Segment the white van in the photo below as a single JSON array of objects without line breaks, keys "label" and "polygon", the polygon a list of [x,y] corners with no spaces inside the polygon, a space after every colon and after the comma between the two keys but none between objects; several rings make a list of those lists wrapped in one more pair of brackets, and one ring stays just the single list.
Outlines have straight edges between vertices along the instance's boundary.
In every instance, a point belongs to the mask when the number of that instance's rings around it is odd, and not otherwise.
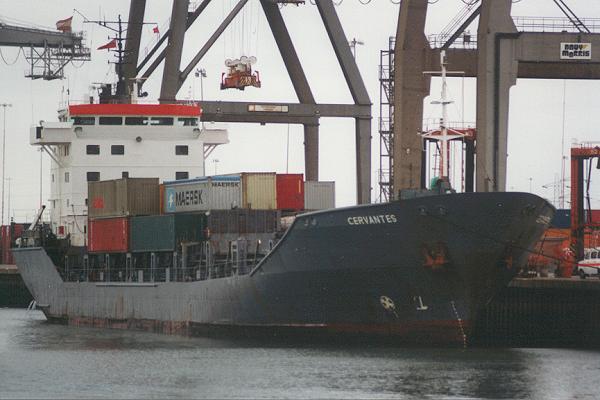
[{"label": "white van", "polygon": [[589,248],[584,250],[584,259],[578,262],[577,267],[577,273],[581,279],[585,279],[588,276],[594,276],[600,278],[600,248]]}]

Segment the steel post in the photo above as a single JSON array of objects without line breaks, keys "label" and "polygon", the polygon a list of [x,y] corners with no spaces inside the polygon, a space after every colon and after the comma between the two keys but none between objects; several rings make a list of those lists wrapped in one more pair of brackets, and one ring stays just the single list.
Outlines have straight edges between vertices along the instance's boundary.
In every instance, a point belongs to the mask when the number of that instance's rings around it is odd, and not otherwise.
[{"label": "steel post", "polygon": [[170,32],[166,52],[165,62],[162,81],[161,90],[159,101],[162,103],[174,102],[181,84],[180,79],[180,66],[186,28],[186,22],[188,10],[189,0],[174,0],[172,10],[170,26]]},{"label": "steel post", "polygon": [[515,84],[518,70],[518,64],[513,51],[514,41],[518,34],[510,13],[512,5],[511,0],[483,0],[479,21],[478,36],[477,117],[477,157],[476,190],[481,192],[498,191],[504,191],[506,186],[508,114],[509,108],[509,88]]},{"label": "steel post", "polygon": [[[261,4],[282,58],[298,99],[300,103],[309,104],[315,104],[314,97],[298,56],[296,52],[278,6],[277,4],[265,0],[261,0]],[[306,180],[318,181],[319,158],[318,147],[319,132],[318,125],[304,124],[305,170]]]},{"label": "steel post", "polygon": [[127,28],[127,35],[126,39],[123,72],[123,76],[126,83],[127,90],[126,94],[130,94],[133,87],[133,80],[136,76],[136,68],[139,55],[139,51],[145,10],[146,0],[131,0]]},{"label": "steel post", "polygon": [[[321,0],[316,3],[324,25],[353,99],[356,105],[371,106],[371,102],[367,91],[350,48],[346,35],[331,0]],[[357,187],[357,204],[366,204],[371,203],[371,114],[366,118],[356,118],[356,165]]]},{"label": "steel post", "polygon": [[355,138],[356,144],[356,165],[357,187],[357,204],[369,204],[371,200],[371,118],[355,118],[356,130]]},{"label": "steel post", "polygon": [[424,30],[428,4],[428,0],[406,0],[401,3],[396,37],[394,65],[395,72],[394,79],[394,97],[395,109],[394,118],[393,149],[394,167],[392,187],[390,193],[393,198],[397,198],[399,190],[420,188],[422,184],[422,138],[417,134],[422,130],[423,110],[423,99],[430,94],[430,76],[422,74],[430,64],[431,52]]}]

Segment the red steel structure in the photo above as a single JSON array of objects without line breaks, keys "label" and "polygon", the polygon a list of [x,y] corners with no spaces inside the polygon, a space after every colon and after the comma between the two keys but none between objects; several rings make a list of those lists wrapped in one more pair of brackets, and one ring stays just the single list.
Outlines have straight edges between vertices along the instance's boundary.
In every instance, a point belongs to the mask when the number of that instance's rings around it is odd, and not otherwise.
[{"label": "red steel structure", "polygon": [[583,260],[584,252],[584,235],[586,228],[596,227],[600,227],[600,223],[594,222],[592,218],[585,219],[584,204],[584,161],[589,160],[591,163],[593,158],[600,158],[600,146],[583,146],[571,148],[571,247],[575,253],[576,260]]}]

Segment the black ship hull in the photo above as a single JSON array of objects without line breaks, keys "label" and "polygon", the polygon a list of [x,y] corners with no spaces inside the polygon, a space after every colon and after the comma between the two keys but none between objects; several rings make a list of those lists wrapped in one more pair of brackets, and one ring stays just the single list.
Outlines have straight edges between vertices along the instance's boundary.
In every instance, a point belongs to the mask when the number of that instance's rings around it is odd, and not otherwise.
[{"label": "black ship hull", "polygon": [[396,343],[435,344],[467,344],[472,323],[483,306],[514,277],[530,249],[550,222],[554,209],[544,200],[534,195],[521,193],[472,193],[433,196],[376,205],[352,207],[300,215],[269,254],[249,274],[189,282],[65,282],[41,247],[17,249],[14,253],[25,282],[49,320],[78,325],[150,330],[167,333],[204,334],[215,332],[255,332],[277,334],[357,335],[378,338],[390,338]]}]

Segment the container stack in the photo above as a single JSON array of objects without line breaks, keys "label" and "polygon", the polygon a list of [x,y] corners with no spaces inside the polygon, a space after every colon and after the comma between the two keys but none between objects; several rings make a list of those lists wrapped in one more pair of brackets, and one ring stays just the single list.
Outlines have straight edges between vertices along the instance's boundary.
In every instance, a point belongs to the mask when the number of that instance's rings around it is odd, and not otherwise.
[{"label": "container stack", "polygon": [[279,210],[285,212],[297,212],[305,210],[311,211],[331,208],[335,208],[335,182],[304,182],[302,174],[250,173],[222,175],[183,180],[165,182],[160,189],[161,194],[162,212],[166,213],[193,212],[197,211],[242,209],[265,210]]},{"label": "container stack", "polygon": [[95,182],[88,182],[88,253],[125,253],[129,251],[129,244],[130,218],[143,215],[155,215],[159,213],[159,183],[158,178],[125,178],[121,179]]},{"label": "container stack", "polygon": [[297,213],[335,207],[335,188],[333,182],[304,182],[303,174],[279,174],[268,172],[231,174],[165,182],[160,185],[158,178],[129,178],[88,183],[88,233],[87,253],[83,261],[85,273],[77,278],[104,281],[152,282],[157,281],[189,281],[249,272],[273,247],[285,229],[291,225]]},{"label": "container stack", "polygon": [[[100,280],[117,280],[192,279],[198,274],[203,276],[207,273],[206,265],[235,265],[241,270],[267,254],[274,245],[281,230],[282,215],[292,215],[307,210],[316,210],[335,207],[334,182],[304,182],[302,174],[240,173],[166,182],[160,185],[157,178],[128,178],[106,181],[90,182],[88,188],[88,241],[89,267],[101,274]],[[163,277],[157,276],[157,271],[162,271]]]}]

